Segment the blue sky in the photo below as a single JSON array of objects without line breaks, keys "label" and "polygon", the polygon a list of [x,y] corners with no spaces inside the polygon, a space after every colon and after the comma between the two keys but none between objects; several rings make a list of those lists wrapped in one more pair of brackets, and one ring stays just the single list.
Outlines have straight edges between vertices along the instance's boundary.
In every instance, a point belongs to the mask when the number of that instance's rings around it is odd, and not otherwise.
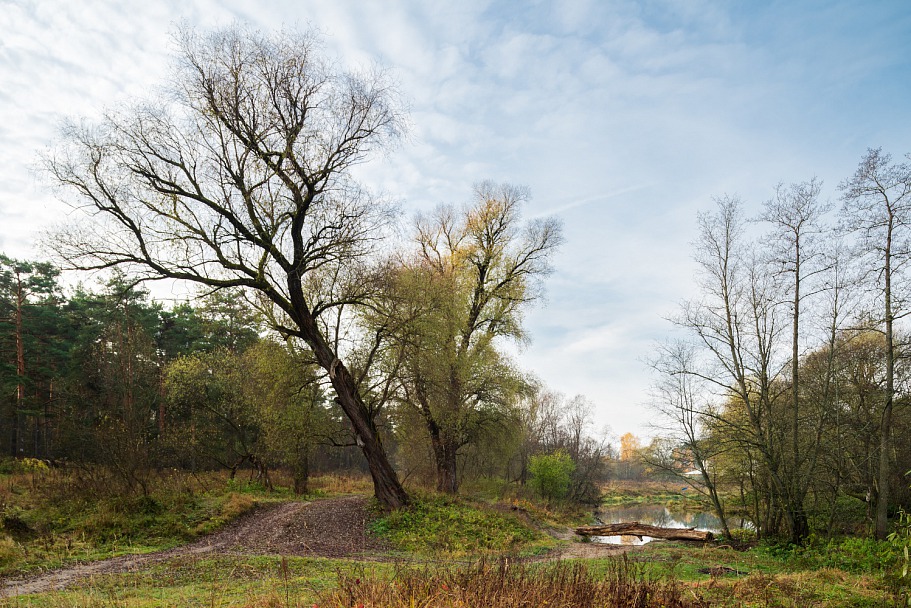
[{"label": "blue sky", "polygon": [[91,116],[162,83],[168,74],[169,34],[180,21],[205,28],[241,21],[263,29],[315,26],[324,33],[328,51],[347,66],[385,65],[410,107],[410,136],[401,146],[358,170],[367,185],[401,201],[408,213],[470,198],[472,183],[488,178],[529,186],[533,195],[527,215],[560,215],[567,239],[547,284],[548,298],[526,316],[533,343],[517,352],[520,363],[566,394],[585,393],[596,406],[598,425],[649,435],[647,358],[655,341],[670,333],[667,321],[681,299],[692,296],[690,248],[697,210],[709,208],[713,196],[738,193],[757,211],[778,184],[820,177],[826,197],[837,199],[837,183],[852,173],[866,147],[880,147],[898,157],[911,151],[911,5],[908,1],[808,2],[573,0],[551,2],[307,0],[287,1],[188,0],[157,2],[0,0],[0,251],[19,257],[40,258],[34,235],[67,212],[34,171],[35,156],[53,142],[60,121],[67,116]]}]

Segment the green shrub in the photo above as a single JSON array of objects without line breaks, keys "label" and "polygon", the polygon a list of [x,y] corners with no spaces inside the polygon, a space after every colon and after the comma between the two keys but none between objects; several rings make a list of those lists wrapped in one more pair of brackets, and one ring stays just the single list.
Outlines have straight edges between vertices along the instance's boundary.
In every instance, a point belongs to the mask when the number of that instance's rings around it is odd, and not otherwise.
[{"label": "green shrub", "polygon": [[569,490],[572,473],[575,469],[575,465],[570,456],[561,450],[559,450],[551,454],[532,456],[529,463],[529,470],[532,476],[531,483],[541,497],[551,500],[557,500],[565,498]]},{"label": "green shrub", "polygon": [[911,514],[900,509],[898,520],[896,522],[894,532],[889,535],[888,539],[895,557],[895,566],[887,578],[893,586],[897,600],[896,603],[911,606],[911,554],[911,518]]},{"label": "green shrub", "polygon": [[863,537],[846,536],[829,539],[811,537],[805,546],[771,542],[761,545],[760,551],[783,562],[793,569],[815,570],[825,568],[837,569],[855,574],[884,573],[892,567],[896,560],[896,553],[890,542]]},{"label": "green shrub", "polygon": [[389,513],[371,523],[371,532],[388,541],[399,550],[421,553],[443,553],[451,555],[533,551],[549,540],[545,535],[534,530],[520,521],[514,514],[481,505],[474,505],[460,499],[446,496],[415,493],[409,506]]}]

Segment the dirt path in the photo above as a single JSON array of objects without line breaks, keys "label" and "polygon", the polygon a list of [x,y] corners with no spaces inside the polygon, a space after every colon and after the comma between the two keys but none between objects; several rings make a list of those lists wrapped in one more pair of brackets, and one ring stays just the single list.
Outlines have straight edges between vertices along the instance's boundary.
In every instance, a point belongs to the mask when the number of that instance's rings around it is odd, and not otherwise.
[{"label": "dirt path", "polygon": [[[202,556],[209,554],[313,556],[335,558],[390,559],[382,555],[391,547],[366,533],[370,515],[367,507],[369,499],[363,496],[350,496],[309,502],[292,502],[255,509],[217,532],[187,545],[149,554],[124,556],[72,566],[27,578],[0,580],[0,599],[22,595],[61,590],[89,577],[135,571],[175,557]],[[636,548],[632,547],[591,543],[573,543],[530,561],[537,561],[605,557],[616,555]],[[572,532],[550,530],[550,534],[562,540],[571,539]]]},{"label": "dirt path", "polygon": [[80,580],[94,576],[134,571],[172,558],[186,556],[202,556],[210,553],[227,554],[265,555],[270,554],[343,558],[374,556],[390,548],[382,542],[368,535],[366,525],[369,518],[366,497],[354,496],[316,501],[312,503],[294,502],[255,509],[213,534],[187,545],[149,554],[123,556],[64,568],[43,574],[21,579],[0,580],[0,598],[65,589]]}]

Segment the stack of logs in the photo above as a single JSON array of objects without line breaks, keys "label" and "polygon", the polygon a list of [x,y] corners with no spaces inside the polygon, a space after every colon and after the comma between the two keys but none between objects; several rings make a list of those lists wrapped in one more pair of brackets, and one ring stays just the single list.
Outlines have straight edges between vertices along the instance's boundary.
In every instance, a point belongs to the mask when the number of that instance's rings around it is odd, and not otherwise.
[{"label": "stack of logs", "polygon": [[705,542],[713,540],[712,532],[697,530],[693,528],[663,528],[635,522],[620,523],[591,526],[583,526],[575,529],[575,534],[583,536],[635,536],[641,540],[643,536],[669,540],[701,541]]}]

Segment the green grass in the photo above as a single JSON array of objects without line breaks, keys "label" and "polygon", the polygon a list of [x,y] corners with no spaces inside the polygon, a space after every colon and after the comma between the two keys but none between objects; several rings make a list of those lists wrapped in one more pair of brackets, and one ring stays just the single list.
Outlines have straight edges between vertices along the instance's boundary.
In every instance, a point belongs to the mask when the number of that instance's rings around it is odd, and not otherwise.
[{"label": "green grass", "polygon": [[497,508],[481,503],[472,503],[463,499],[428,493],[415,493],[410,507],[387,514],[374,521],[371,532],[387,540],[399,551],[424,555],[473,556],[494,553],[534,554],[552,547],[556,544],[549,536],[531,527],[505,506]]},{"label": "green grass", "polygon": [[[401,600],[413,589],[419,599],[434,599],[437,603],[415,603],[419,606],[449,606],[442,601],[477,598],[479,593],[505,594],[506,598],[548,598],[549,589],[568,575],[566,570],[550,585],[527,586],[527,582],[543,579],[554,564],[521,565],[518,590],[511,590],[512,581],[493,586],[491,579],[503,574],[496,561],[463,563],[370,563],[312,558],[246,557],[219,556],[203,558],[177,558],[140,572],[97,577],[70,591],[35,595],[8,600],[0,606],[57,607],[71,606],[90,607],[188,606],[241,607],[356,606],[359,601],[368,606],[409,606]],[[654,543],[649,548],[628,555],[631,580],[659,584],[675,580],[684,598],[707,600],[713,606],[794,606],[890,606],[895,597],[879,576],[830,568],[804,570],[768,552],[753,550],[741,552],[715,547],[700,547],[671,543]],[[619,566],[616,559],[585,560],[585,575],[595,582],[616,579]],[[739,570],[739,574],[701,575],[699,568],[725,566]],[[451,602],[451,606],[487,605]],[[389,603],[369,603],[380,598],[388,598]]]},{"label": "green grass", "polygon": [[[452,566],[405,566],[393,563],[364,564],[350,561],[306,558],[250,557],[219,556],[206,558],[180,558],[157,564],[141,572],[97,577],[68,592],[42,594],[14,599],[0,605],[46,607],[81,606],[87,607],[182,606],[250,607],[337,606],[356,604],[323,604],[326,598],[338,597],[339,585],[350,591],[358,580],[371,585],[363,591],[374,598],[385,593],[381,588],[387,582],[420,573],[439,593],[441,582],[452,581]],[[716,547],[700,547],[671,543],[654,543],[643,550],[632,553],[629,558],[637,570],[636,578],[651,581],[677,580],[689,596],[703,598],[715,606],[881,606],[890,604],[894,593],[875,574],[853,573],[833,568],[805,569],[782,556],[756,549],[742,552]],[[599,559],[585,561],[586,569],[595,581],[606,580],[617,568],[615,560]],[[699,572],[700,568],[724,566],[737,570],[739,574],[708,575]]]},{"label": "green grass", "polygon": [[[82,607],[123,607],[282,606],[310,606],[335,587],[340,574],[364,572],[364,567],[354,562],[314,558],[244,557],[221,556],[208,558],[178,558],[157,564],[141,572],[101,576],[87,581],[68,591],[32,595],[0,601],[0,606],[51,608],[75,606]],[[390,565],[376,564],[369,567],[371,575],[384,576]]]},{"label": "green grass", "polygon": [[[374,522],[372,530],[396,547],[388,558],[428,564],[424,566],[303,558],[216,556],[175,558],[138,572],[96,577],[69,591],[0,600],[0,606],[131,606],[239,606],[252,608],[324,605],[339,591],[350,592],[354,581],[370,581],[372,597],[381,597],[399,574],[417,584],[439,585],[457,575],[470,586],[468,574],[439,571],[429,564],[450,563],[445,568],[460,568],[482,556],[536,554],[560,544],[539,530],[546,526],[568,525],[567,513],[520,499],[505,505],[416,491],[410,508],[384,515]],[[156,480],[149,496],[85,495],[51,472],[0,474],[0,513],[9,520],[11,531],[0,532],[0,573],[52,568],[66,563],[162,549],[185,542],[214,529],[260,502],[289,499],[288,491],[268,492],[255,484],[239,481],[228,483],[224,475],[207,478],[166,477]],[[628,555],[637,575],[653,581],[678,581],[687,594],[723,606],[882,606],[898,600],[907,587],[897,574],[895,546],[862,538],[844,537],[836,540],[814,539],[805,547],[764,544],[740,551],[720,545],[655,542]],[[338,477],[314,481],[315,495],[363,491],[364,480]],[[598,581],[615,575],[616,561],[598,559],[585,561],[588,576]],[[661,487],[639,488],[636,498],[662,497]]]},{"label": "green grass", "polygon": [[285,494],[269,492],[252,484],[231,483],[223,476],[211,475],[204,479],[181,475],[163,475],[153,480],[149,494],[118,494],[115,485],[108,492],[79,486],[78,479],[48,470],[40,475],[0,474],[0,576],[55,568],[68,563],[101,559],[125,554],[153,552],[185,543],[214,530],[260,503],[286,499]]},{"label": "green grass", "polygon": [[[879,606],[888,605],[903,592],[890,575],[894,557],[875,550],[871,555],[859,548],[858,539],[846,538],[815,547],[788,550],[763,544],[740,552],[724,545],[697,546],[685,543],[654,542],[629,557],[641,563],[646,572],[663,579],[676,579],[688,585],[698,594],[721,606]],[[596,575],[608,566],[608,560],[593,560],[590,567]],[[862,544],[883,544],[864,540]]]}]

